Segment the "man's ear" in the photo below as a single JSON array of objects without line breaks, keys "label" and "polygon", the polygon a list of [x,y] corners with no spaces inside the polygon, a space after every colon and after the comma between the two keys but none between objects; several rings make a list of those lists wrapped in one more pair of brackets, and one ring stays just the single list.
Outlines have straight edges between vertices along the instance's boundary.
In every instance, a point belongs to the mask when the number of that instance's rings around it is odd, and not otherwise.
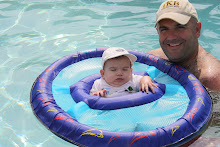
[{"label": "man's ear", "polygon": [[101,76],[104,77],[104,70],[102,68],[100,71]]},{"label": "man's ear", "polygon": [[158,34],[159,34],[159,24],[157,23],[156,27],[155,27]]},{"label": "man's ear", "polygon": [[131,73],[133,70],[133,68],[131,68]]},{"label": "man's ear", "polygon": [[197,22],[196,28],[196,32],[197,38],[199,38],[201,33],[201,22]]}]

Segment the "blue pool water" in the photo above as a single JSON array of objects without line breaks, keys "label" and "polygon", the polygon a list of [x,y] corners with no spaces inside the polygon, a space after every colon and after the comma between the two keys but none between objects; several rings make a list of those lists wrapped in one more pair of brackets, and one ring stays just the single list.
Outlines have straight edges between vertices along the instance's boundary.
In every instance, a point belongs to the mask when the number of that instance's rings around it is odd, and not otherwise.
[{"label": "blue pool water", "polygon": [[[0,94],[0,146],[5,147],[22,146],[51,147],[59,146],[66,147],[73,145],[61,139],[52,133],[43,126],[34,115],[29,102],[31,86],[37,77],[45,68],[58,59],[66,55],[79,51],[96,48],[118,46],[131,50],[136,50],[146,52],[159,47],[157,32],[154,27],[155,19],[155,13],[162,0],[65,0],[5,0],[0,2]],[[203,47],[217,58],[220,59],[220,0],[215,0],[209,1],[203,0],[199,1],[195,0],[190,0],[197,10],[202,26],[202,32],[199,41]],[[192,146],[220,146],[220,93],[211,93],[214,105],[213,112],[213,119],[207,130],[203,134]]]}]

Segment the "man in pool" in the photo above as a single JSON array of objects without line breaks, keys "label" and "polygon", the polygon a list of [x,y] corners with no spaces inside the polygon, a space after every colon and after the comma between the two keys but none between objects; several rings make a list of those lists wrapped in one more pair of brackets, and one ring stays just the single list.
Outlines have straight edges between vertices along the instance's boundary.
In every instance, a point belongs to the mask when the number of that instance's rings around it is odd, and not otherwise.
[{"label": "man in pool", "polygon": [[201,27],[201,22],[198,21],[198,16],[196,10],[188,0],[169,0],[162,3],[156,14],[156,22],[155,26],[159,35],[159,40],[161,48],[150,51],[147,53],[155,55],[168,60],[172,62],[180,65],[196,76],[205,87],[214,92],[220,92],[220,61],[208,52],[199,44],[198,39],[200,37]]},{"label": "man in pool", "polygon": [[147,76],[143,76],[137,75],[132,74],[132,67],[133,63],[138,59],[135,55],[131,54],[126,50],[123,48],[115,47],[111,47],[113,48],[109,48],[103,52],[102,59],[102,68],[100,71],[102,78],[95,81],[90,91],[92,95],[95,95],[104,97],[108,97],[119,96],[139,91],[139,90],[146,91],[148,94],[148,89],[151,89],[154,94],[155,92],[154,87],[158,88],[153,82],[151,77]]}]

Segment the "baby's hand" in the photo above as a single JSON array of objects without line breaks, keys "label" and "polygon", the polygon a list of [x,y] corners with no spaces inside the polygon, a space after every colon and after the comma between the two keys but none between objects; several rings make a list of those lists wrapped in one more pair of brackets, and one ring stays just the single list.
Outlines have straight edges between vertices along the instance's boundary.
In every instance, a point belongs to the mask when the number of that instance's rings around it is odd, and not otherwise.
[{"label": "baby's hand", "polygon": [[155,91],[153,87],[159,88],[153,83],[153,82],[152,78],[149,76],[145,76],[141,78],[140,82],[140,86],[139,90],[142,91],[146,91],[147,94],[149,90],[149,87],[151,89],[154,94],[155,92]]},{"label": "baby's hand", "polygon": [[103,97],[107,97],[107,90],[105,89],[98,91],[91,94],[94,95]]}]

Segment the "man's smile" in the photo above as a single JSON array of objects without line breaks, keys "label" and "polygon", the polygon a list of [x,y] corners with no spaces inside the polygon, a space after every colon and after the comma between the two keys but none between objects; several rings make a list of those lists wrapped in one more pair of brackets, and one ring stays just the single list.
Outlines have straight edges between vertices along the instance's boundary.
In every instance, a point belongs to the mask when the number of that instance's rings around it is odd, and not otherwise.
[{"label": "man's smile", "polygon": [[180,45],[182,43],[171,43],[166,45],[169,45],[167,46],[175,47]]}]

